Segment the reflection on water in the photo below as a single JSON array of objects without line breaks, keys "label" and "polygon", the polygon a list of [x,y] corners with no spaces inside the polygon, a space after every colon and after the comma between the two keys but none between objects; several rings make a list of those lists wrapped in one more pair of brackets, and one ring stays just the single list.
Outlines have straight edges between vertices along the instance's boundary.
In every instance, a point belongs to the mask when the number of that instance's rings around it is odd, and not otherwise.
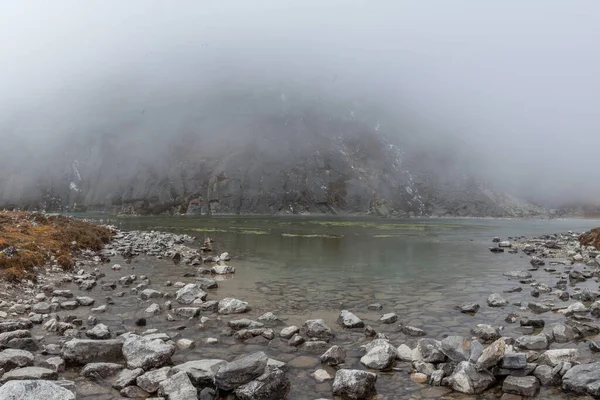
[{"label": "reflection on water", "polygon": [[[218,251],[227,251],[234,257],[231,263],[237,268],[235,276],[221,282],[218,290],[210,292],[209,299],[235,297],[249,302],[254,308],[248,317],[255,319],[265,311],[274,311],[289,325],[300,325],[308,318],[323,318],[336,328],[337,336],[333,342],[349,349],[347,367],[359,367],[359,346],[367,342],[362,331],[347,331],[335,325],[339,309],[350,309],[376,330],[388,334],[395,346],[405,343],[412,347],[416,341],[397,332],[397,325],[385,325],[378,322],[381,313],[396,312],[400,322],[425,329],[430,337],[439,339],[448,334],[470,336],[470,328],[477,323],[486,323],[504,327],[504,335],[516,337],[522,335],[519,325],[503,322],[509,312],[531,315],[514,304],[499,310],[487,307],[485,300],[489,294],[506,290],[514,286],[523,286],[523,292],[504,295],[511,303],[530,300],[530,288],[501,276],[504,271],[528,269],[528,258],[522,254],[493,254],[487,250],[493,237],[528,236],[571,230],[580,231],[600,225],[600,220],[574,220],[515,221],[509,220],[416,220],[396,221],[368,219],[335,219],[300,217],[293,218],[235,217],[128,217],[108,220],[122,229],[157,230],[187,233],[199,239],[214,238]],[[317,383],[310,375],[318,367],[317,354],[304,354],[277,338],[270,343],[240,344],[230,337],[224,321],[238,317],[223,317],[221,321],[202,329],[197,328],[198,321],[167,322],[163,315],[148,319],[148,328],[156,328],[195,340],[199,346],[192,352],[177,352],[175,362],[199,358],[223,358],[229,360],[238,355],[260,350],[283,361],[293,361],[289,374],[292,381],[291,400],[331,398],[331,382]],[[175,292],[174,288],[163,287],[166,280],[192,282],[194,278],[182,278],[184,272],[195,271],[194,267],[174,264],[164,260],[140,257],[119,272],[107,271],[107,281],[132,273],[149,275],[156,290]],[[400,363],[398,372],[380,373],[377,387],[382,399],[438,398],[449,391],[445,388],[432,388],[412,383],[408,377],[409,365]],[[149,304],[125,289],[127,296],[115,299],[110,315],[101,316],[100,320],[116,329],[136,329],[133,322]],[[483,306],[475,316],[458,313],[454,306],[474,300]],[[533,273],[538,282],[554,286],[556,276],[539,270]],[[565,317],[552,313],[545,313],[546,331],[551,331],[553,321],[563,321]],[[548,388],[540,394],[545,398],[568,398]],[[367,311],[367,305],[377,301],[384,306],[383,311]],[[202,344],[210,336],[219,337],[220,343],[212,346]],[[582,341],[578,345],[584,357],[594,357]],[[115,392],[95,387],[99,396]],[[559,302],[553,295],[542,295],[537,301],[548,299]],[[181,325],[187,327],[180,332],[174,329]]]}]

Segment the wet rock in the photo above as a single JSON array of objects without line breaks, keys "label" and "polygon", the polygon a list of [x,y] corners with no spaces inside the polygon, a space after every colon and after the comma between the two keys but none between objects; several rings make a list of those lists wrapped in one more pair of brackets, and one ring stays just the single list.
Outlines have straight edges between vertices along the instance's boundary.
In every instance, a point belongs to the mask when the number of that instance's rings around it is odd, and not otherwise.
[{"label": "wet rock", "polygon": [[129,335],[123,344],[122,348],[123,354],[127,361],[128,367],[131,369],[142,368],[146,370],[160,367],[169,361],[175,350],[175,346],[170,343],[166,343],[162,340],[158,339],[150,339],[136,335]]},{"label": "wet rock", "polygon": [[174,314],[182,317],[189,318],[193,318],[197,317],[200,313],[200,308],[198,307],[180,307],[174,310]]},{"label": "wet rock", "polygon": [[72,339],[64,344],[61,352],[61,356],[66,362],[78,364],[86,364],[92,362],[111,362],[123,360],[123,351],[122,353],[123,342],[118,339],[101,340],[83,339]]},{"label": "wet rock", "polygon": [[278,369],[268,370],[265,373],[254,380],[240,386],[235,389],[235,393],[238,399],[243,400],[255,400],[259,399],[264,400],[278,400],[286,397],[290,389],[290,383],[284,372]]},{"label": "wet rock", "polygon": [[580,272],[575,270],[571,270],[573,271],[570,271],[568,277],[570,282],[572,283],[583,282],[587,280],[584,275]]},{"label": "wet rock", "polygon": [[9,400],[32,399],[57,400],[75,400],[76,396],[73,392],[53,382],[45,380],[16,380],[5,383],[0,389],[0,398]]},{"label": "wet rock", "polygon": [[402,361],[409,362],[413,361],[413,350],[405,344],[401,344],[397,349],[397,358]]},{"label": "wet rock", "polygon": [[207,293],[202,290],[198,285],[194,284],[187,284],[176,292],[176,295],[175,299],[178,303],[188,305],[192,303],[197,299],[204,301],[207,297]]},{"label": "wet rock", "polygon": [[441,350],[448,358],[454,362],[458,362],[470,360],[469,359],[471,352],[471,342],[467,339],[461,336],[450,336],[441,340]]},{"label": "wet rock", "polygon": [[561,380],[561,369],[562,365],[558,365],[554,367],[552,367],[545,365],[538,365],[534,370],[533,374],[540,382],[541,386],[551,386],[560,384]]},{"label": "wet rock", "polygon": [[383,308],[383,306],[379,303],[372,303],[374,304],[369,304],[367,308],[371,311],[375,311],[382,310]]},{"label": "wet rock", "polygon": [[498,243],[498,246],[501,247],[511,247],[512,245],[510,241],[502,241]]},{"label": "wet rock", "polygon": [[27,319],[21,319],[17,320],[8,320],[0,323],[0,333],[4,333],[13,331],[30,329],[33,327],[33,323]]},{"label": "wet rock", "polygon": [[537,267],[544,266],[545,264],[544,260],[539,257],[535,256],[533,256],[530,261],[530,264],[535,267]]},{"label": "wet rock", "polygon": [[521,377],[509,375],[504,381],[502,388],[505,393],[509,393],[529,397],[534,397],[537,393],[540,387],[540,384],[538,380],[535,376],[525,376]]},{"label": "wet rock", "polygon": [[503,253],[504,251],[504,249],[503,248],[495,247],[490,247],[489,250],[494,253]]},{"label": "wet rock", "polygon": [[338,318],[338,322],[346,328],[364,328],[364,322],[354,314],[348,310],[342,310]]},{"label": "wet rock", "polygon": [[141,293],[140,295],[141,299],[146,300],[158,298],[162,297],[162,293],[156,290],[150,289],[144,289]]},{"label": "wet rock", "polygon": [[252,320],[245,318],[246,319],[233,320],[228,322],[228,326],[232,329],[234,330],[249,329],[261,328],[265,325],[263,323]]},{"label": "wet rock", "polygon": [[289,339],[297,333],[299,332],[299,328],[296,326],[288,326],[290,327],[283,328],[280,333],[279,336],[285,339]]},{"label": "wet rock", "polygon": [[205,290],[210,289],[214,289],[218,288],[218,284],[216,280],[211,278],[199,277],[197,278],[196,279],[196,283],[201,289]]},{"label": "wet rock", "polygon": [[216,372],[227,363],[226,361],[217,359],[206,359],[204,360],[196,360],[177,365],[172,368],[173,372],[177,373],[180,372],[185,372],[188,376],[194,386],[199,387],[209,386],[213,384]]},{"label": "wet rock", "polygon": [[91,329],[86,331],[86,336],[87,336],[91,339],[99,340],[110,339],[111,335],[111,334],[107,326],[103,324],[98,324]]},{"label": "wet rock", "polygon": [[394,313],[386,313],[380,318],[380,322],[384,323],[385,324],[390,324],[395,323],[398,319],[397,315]]},{"label": "wet rock", "polygon": [[311,320],[307,320],[303,325],[301,330],[304,335],[311,338],[325,339],[328,340],[335,336],[332,331],[330,327],[321,319],[315,319]]},{"label": "wet rock", "polygon": [[171,371],[171,367],[165,367],[158,369],[149,371],[137,377],[136,380],[137,386],[149,393],[153,393],[157,391],[159,387],[159,383],[165,380],[169,377]]},{"label": "wet rock", "polygon": [[596,301],[591,305],[590,309],[592,316],[597,317],[595,318],[600,318],[600,301]]},{"label": "wet rock", "polygon": [[52,357],[47,359],[40,362],[39,365],[41,367],[53,370],[57,372],[64,372],[65,370],[65,362],[62,358],[58,357]]},{"label": "wet rock", "polygon": [[156,303],[153,303],[144,310],[145,314],[150,315],[155,315],[160,313],[160,305]]},{"label": "wet rock", "polygon": [[387,340],[381,339],[376,339],[366,345],[366,354],[359,360],[362,364],[369,368],[377,370],[384,370],[391,367],[397,355],[396,350]]},{"label": "wet rock", "polygon": [[57,372],[49,369],[38,367],[30,366],[26,367],[14,369],[5,373],[0,380],[2,382],[14,380],[28,380],[32,379],[36,380],[40,379],[51,380],[56,380],[58,376]]},{"label": "wet rock", "polygon": [[528,304],[528,308],[534,312],[537,313],[543,313],[547,312],[551,310],[551,307],[547,305],[541,303],[535,302],[529,302]]},{"label": "wet rock", "polygon": [[29,351],[14,349],[7,349],[0,352],[0,368],[6,372],[16,368],[19,368],[33,365],[34,357]]},{"label": "wet rock", "polygon": [[503,275],[508,277],[520,279],[527,279],[532,277],[532,275],[530,272],[526,271],[511,271],[503,273]]},{"label": "wet rock", "polygon": [[375,392],[375,384],[377,380],[377,376],[376,374],[360,370],[340,369],[336,373],[333,385],[333,392],[334,396],[339,396],[346,399],[353,400],[368,400]]},{"label": "wet rock", "polygon": [[211,268],[211,272],[214,274],[220,275],[231,274],[235,273],[235,267],[227,265],[216,265]]},{"label": "wet rock", "polygon": [[136,386],[127,386],[120,391],[120,395],[127,398],[140,399],[145,399],[149,397],[149,393],[146,392],[140,388]]},{"label": "wet rock", "polygon": [[161,396],[165,396],[170,400],[197,400],[198,398],[196,389],[191,382],[188,376],[185,372],[180,372],[159,383],[159,393]]},{"label": "wet rock", "polygon": [[177,348],[184,350],[185,349],[191,349],[196,347],[196,345],[194,341],[193,340],[182,338],[184,339],[179,339],[176,343]]},{"label": "wet rock", "polygon": [[589,311],[582,302],[577,302],[570,305],[565,309],[560,310],[557,312],[564,314],[568,316],[575,314],[587,314]]},{"label": "wet rock", "polygon": [[480,306],[479,304],[475,303],[463,303],[459,308],[461,313],[471,314],[475,314],[479,310]]},{"label": "wet rock", "polygon": [[365,328],[364,333],[366,337],[373,337],[377,335],[377,333],[371,326],[367,325]]},{"label": "wet rock", "polygon": [[515,343],[516,347],[527,350],[543,350],[547,349],[549,344],[547,336],[544,334],[538,334],[540,335],[528,336],[522,336],[517,339]]},{"label": "wet rock", "polygon": [[484,349],[481,355],[478,359],[476,363],[477,369],[482,370],[488,369],[496,365],[504,356],[505,352],[506,344],[503,338],[500,338]]},{"label": "wet rock", "polygon": [[594,362],[596,363],[578,365],[573,367],[567,371],[563,377],[562,385],[563,389],[569,391],[580,394],[588,394],[596,398],[600,396],[600,385],[597,383],[600,382],[600,362]]},{"label": "wet rock", "polygon": [[95,300],[89,297],[76,297],[76,300],[79,305],[84,306],[90,306],[94,304]]},{"label": "wet rock", "polygon": [[119,372],[123,369],[122,365],[114,363],[90,363],[85,365],[83,369],[81,370],[80,375],[85,377],[92,378],[106,378]]},{"label": "wet rock", "polygon": [[345,362],[346,356],[346,351],[341,347],[336,345],[330,348],[320,357],[321,363],[332,366],[336,366]]},{"label": "wet rock", "polygon": [[296,347],[302,345],[306,341],[301,335],[297,334],[294,334],[288,341],[288,345]]},{"label": "wet rock", "polygon": [[422,329],[410,326],[400,325],[399,330],[406,335],[416,337],[422,336],[426,336],[426,332]]},{"label": "wet rock", "polygon": [[217,387],[223,390],[232,390],[259,377],[264,373],[267,364],[268,358],[264,352],[258,352],[245,357],[226,364],[220,367],[215,376],[215,383]]},{"label": "wet rock", "polygon": [[571,362],[576,361],[579,357],[579,351],[576,349],[551,349],[553,350],[548,350],[541,354],[538,360],[538,364],[547,365],[553,367],[563,362]]},{"label": "wet rock", "polygon": [[418,340],[417,348],[421,355],[423,361],[433,363],[442,362],[447,358],[442,348],[442,343],[436,340],[428,338]]},{"label": "wet rock", "polygon": [[0,333],[0,345],[5,346],[7,345],[7,343],[16,338],[23,338],[30,337],[32,333],[28,330],[16,330],[14,331]]},{"label": "wet rock", "polygon": [[520,325],[523,326],[528,326],[536,328],[542,328],[545,326],[545,322],[541,319],[536,319],[524,318],[520,320]]},{"label": "wet rock", "polygon": [[493,307],[502,307],[508,304],[508,301],[499,294],[494,293],[489,296],[486,300],[488,306]]},{"label": "wet rock", "polygon": [[572,340],[575,336],[572,328],[566,326],[561,324],[556,324],[552,329],[552,333],[554,340],[558,343],[566,343]]},{"label": "wet rock", "polygon": [[471,333],[475,336],[487,342],[497,340],[500,336],[499,331],[491,325],[483,324],[478,324],[471,329]]},{"label": "wet rock", "polygon": [[332,377],[326,370],[322,369],[318,369],[312,374],[310,375],[318,382],[323,382],[328,381],[333,379],[333,375]]},{"label": "wet rock", "polygon": [[448,379],[448,383],[452,389],[458,392],[469,394],[480,394],[495,383],[495,378],[489,371],[477,371],[475,365],[465,361],[459,363],[454,372]]},{"label": "wet rock", "polygon": [[527,357],[525,353],[505,353],[502,362],[502,368],[516,370],[525,369],[527,365]]},{"label": "wet rock", "polygon": [[112,387],[117,390],[121,390],[126,387],[135,383],[137,378],[144,373],[143,369],[138,368],[133,370],[129,369],[124,369],[118,374],[113,382]]},{"label": "wet rock", "polygon": [[600,352],[600,345],[594,341],[589,341],[589,348],[592,353],[596,353]]},{"label": "wet rock", "polygon": [[250,307],[247,302],[232,298],[226,298],[218,301],[218,313],[223,315],[244,313],[250,311]]}]

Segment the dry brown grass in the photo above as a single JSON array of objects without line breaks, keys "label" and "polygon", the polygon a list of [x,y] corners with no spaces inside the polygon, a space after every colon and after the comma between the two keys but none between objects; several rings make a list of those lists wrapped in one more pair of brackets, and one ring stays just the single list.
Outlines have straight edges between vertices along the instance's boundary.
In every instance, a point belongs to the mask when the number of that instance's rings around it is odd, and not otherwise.
[{"label": "dry brown grass", "polygon": [[55,255],[57,263],[66,269],[72,269],[75,264],[73,257],[76,252],[84,249],[99,250],[109,241],[113,234],[110,229],[84,221],[60,215],[47,215],[38,213],[7,211],[0,211],[0,278],[11,281],[19,281],[23,279],[35,279],[34,267],[44,265]]},{"label": "dry brown grass", "polygon": [[593,246],[597,248],[598,249],[600,249],[600,228],[596,228],[591,230],[580,235],[579,240],[581,245],[589,246]]}]

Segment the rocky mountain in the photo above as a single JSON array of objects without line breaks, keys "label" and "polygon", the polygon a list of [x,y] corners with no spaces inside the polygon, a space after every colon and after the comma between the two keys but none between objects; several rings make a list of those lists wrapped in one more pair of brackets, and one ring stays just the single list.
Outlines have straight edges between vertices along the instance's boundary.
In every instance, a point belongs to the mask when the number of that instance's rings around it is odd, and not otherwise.
[{"label": "rocky mountain", "polygon": [[115,212],[143,214],[174,213],[288,214],[313,213],[336,214],[370,214],[384,216],[470,216],[519,217],[543,214],[542,209],[493,190],[475,177],[467,163],[468,155],[460,145],[415,133],[392,118],[385,119],[370,105],[338,102],[313,96],[290,95],[283,91],[270,88],[268,90],[226,91],[203,102],[148,106],[134,116],[125,109],[112,123],[86,126],[68,134],[38,161],[22,167],[16,162],[2,164],[0,205],[49,210],[106,210]]}]

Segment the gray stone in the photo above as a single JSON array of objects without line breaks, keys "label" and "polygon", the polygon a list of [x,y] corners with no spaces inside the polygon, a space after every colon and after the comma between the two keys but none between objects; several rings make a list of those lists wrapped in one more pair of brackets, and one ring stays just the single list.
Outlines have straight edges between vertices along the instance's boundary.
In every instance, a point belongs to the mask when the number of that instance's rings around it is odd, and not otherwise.
[{"label": "gray stone", "polygon": [[193,303],[196,299],[205,300],[208,294],[202,290],[198,285],[194,284],[187,284],[176,292],[175,300],[181,304],[185,304],[187,305]]},{"label": "gray stone", "polygon": [[216,372],[227,363],[226,361],[217,359],[206,359],[204,360],[199,360],[189,361],[185,363],[174,366],[172,369],[175,373],[182,372],[186,372],[194,386],[199,387],[209,386],[213,384]]},{"label": "gray stone", "polygon": [[360,359],[360,362],[367,367],[376,370],[384,370],[391,367],[397,355],[396,349],[385,339],[375,339],[366,346],[367,353]]},{"label": "gray stone", "polygon": [[86,331],[86,336],[87,336],[92,339],[99,340],[101,340],[110,339],[111,335],[111,334],[107,326],[103,324],[98,324],[91,329]]},{"label": "gray stone", "polygon": [[21,368],[14,369],[5,373],[0,380],[0,381],[4,382],[12,380],[23,380],[38,379],[55,380],[58,376],[57,372],[49,369],[38,367],[29,366]]},{"label": "gray stone", "polygon": [[554,367],[552,367],[545,365],[538,365],[534,370],[533,374],[540,382],[542,386],[551,386],[560,384],[561,378],[561,373],[562,365],[558,365]]},{"label": "gray stone", "polygon": [[491,343],[488,347],[484,349],[481,355],[476,362],[476,366],[479,370],[483,370],[488,369],[496,365],[504,356],[505,352],[506,344],[503,338],[501,338]]},{"label": "gray stone", "polygon": [[251,309],[247,302],[232,298],[226,298],[218,301],[218,313],[223,315],[234,314],[238,314],[247,312]]},{"label": "gray stone", "polygon": [[285,398],[290,389],[290,383],[282,370],[275,369],[273,370],[267,370],[264,374],[252,381],[245,384],[241,385],[235,389],[235,393],[238,399],[243,400],[277,400]]},{"label": "gray stone", "polygon": [[526,271],[511,271],[503,273],[503,275],[508,277],[520,279],[527,279],[532,277],[532,275],[530,272]]},{"label": "gray stone", "polygon": [[123,342],[118,339],[101,340],[83,339],[72,339],[64,344],[61,352],[61,356],[66,362],[78,364],[86,364],[92,362],[111,362],[123,360]]},{"label": "gray stone", "polygon": [[93,305],[95,301],[93,298],[87,297],[76,297],[76,300],[79,305],[84,306],[89,306]]},{"label": "gray stone", "polygon": [[499,338],[500,334],[498,330],[491,325],[483,324],[479,324],[471,329],[471,333],[484,341],[488,342],[493,341]]},{"label": "gray stone", "polygon": [[406,335],[416,337],[425,336],[426,332],[424,330],[412,326],[400,325],[400,328],[399,326],[400,331]]},{"label": "gray stone", "polygon": [[348,310],[342,310],[338,318],[338,322],[342,324],[345,328],[364,328],[364,322],[354,314]]},{"label": "gray stone", "polygon": [[0,399],[13,400],[43,399],[46,400],[75,400],[76,398],[75,394],[71,391],[53,382],[45,380],[14,380],[6,383],[0,387]]},{"label": "gray stone", "polygon": [[462,313],[471,314],[475,314],[480,309],[480,305],[476,303],[463,303],[459,308],[461,312]]},{"label": "gray stone", "polygon": [[573,329],[569,327],[562,324],[555,324],[552,329],[552,333],[554,340],[558,343],[566,343],[572,340],[575,336]]},{"label": "gray stone", "polygon": [[427,338],[418,340],[417,348],[421,355],[423,361],[433,363],[442,362],[446,359],[446,355],[442,350],[442,344],[438,341],[433,339]]},{"label": "gray stone", "polygon": [[290,327],[283,328],[280,333],[280,337],[284,338],[285,339],[289,339],[297,333],[299,332],[299,328],[296,326],[288,326]]},{"label": "gray stone", "polygon": [[376,374],[360,370],[340,369],[336,373],[333,385],[333,394],[350,400],[368,400],[375,392],[375,384],[377,380],[377,376]]},{"label": "gray stone", "polygon": [[402,361],[409,362],[413,361],[412,356],[413,350],[405,344],[401,344],[397,349],[397,358]]},{"label": "gray stone", "polygon": [[120,391],[120,395],[127,398],[140,399],[146,399],[149,397],[149,393],[146,392],[140,388],[136,386],[127,386]]},{"label": "gray stone", "polygon": [[200,288],[204,290],[209,289],[214,289],[218,288],[218,284],[216,280],[211,278],[198,277],[197,279],[196,277],[196,283]]},{"label": "gray stone", "polygon": [[52,357],[47,359],[40,362],[39,365],[41,367],[53,370],[57,372],[61,372],[65,371],[65,367],[66,363],[65,362],[62,358],[58,357]]},{"label": "gray stone", "polygon": [[165,380],[169,377],[171,371],[171,367],[164,367],[159,369],[149,371],[137,377],[136,380],[137,386],[149,393],[153,393],[159,390],[159,383]]},{"label": "gray stone", "polygon": [[160,367],[169,361],[175,350],[175,345],[171,343],[166,343],[162,340],[158,339],[152,339],[132,334],[125,339],[122,348],[123,354],[127,361],[129,369],[142,368],[146,370]]},{"label": "gray stone", "polygon": [[522,336],[517,339],[515,343],[516,347],[527,350],[544,350],[548,348],[549,344],[548,339],[544,333],[532,336]]},{"label": "gray stone", "polygon": [[527,357],[525,353],[505,353],[502,362],[502,368],[511,369],[515,370],[524,369],[527,365]]},{"label": "gray stone", "polygon": [[508,301],[499,294],[495,293],[488,296],[487,301],[488,306],[493,307],[502,307],[508,304]]},{"label": "gray stone", "polygon": [[193,318],[197,317],[200,313],[200,308],[198,307],[179,307],[174,310],[175,315],[176,315],[187,318]]},{"label": "gray stone", "polygon": [[441,350],[448,358],[454,362],[458,362],[465,361],[469,360],[471,352],[471,342],[467,339],[461,336],[451,336],[444,338],[441,342]]},{"label": "gray stone", "polygon": [[13,331],[30,329],[33,327],[33,323],[27,319],[20,319],[16,320],[9,320],[0,322],[0,333],[10,332]]},{"label": "gray stone", "polygon": [[28,351],[15,349],[7,349],[0,352],[0,369],[4,370],[5,372],[14,369],[33,365],[34,358],[33,354]]},{"label": "gray stone", "polygon": [[539,358],[537,362],[543,365],[547,365],[553,367],[563,362],[571,362],[576,361],[579,357],[579,351],[576,349],[552,349],[544,352]]},{"label": "gray stone", "polygon": [[330,348],[320,357],[321,363],[332,366],[336,366],[345,362],[346,356],[346,351],[342,347],[335,345]]},{"label": "gray stone", "polygon": [[86,364],[79,374],[83,376],[90,378],[91,377],[95,377],[106,378],[119,372],[123,369],[122,365],[114,363],[107,363],[101,362],[99,363],[92,363]]},{"label": "gray stone", "polygon": [[464,361],[459,363],[454,372],[448,379],[448,383],[452,389],[458,392],[469,394],[480,394],[495,383],[495,378],[489,371],[478,371],[474,364]]},{"label": "gray stone", "polygon": [[265,326],[263,323],[245,318],[244,319],[234,320],[228,322],[228,326],[234,330],[249,329],[261,328]]},{"label": "gray stone", "polygon": [[308,320],[303,324],[302,329],[303,334],[308,337],[313,338],[324,339],[328,340],[334,337],[334,335],[330,327],[321,319],[315,319],[313,320]]},{"label": "gray stone", "polygon": [[505,393],[509,393],[529,397],[535,397],[540,387],[540,384],[538,380],[535,376],[524,376],[522,377],[509,375],[504,381],[502,388]]},{"label": "gray stone", "polygon": [[158,298],[162,297],[162,293],[156,290],[152,289],[144,289],[140,294],[141,299],[146,300],[151,299]]},{"label": "gray stone", "polygon": [[383,315],[382,315],[379,321],[385,324],[390,324],[395,323],[398,319],[397,315],[394,313],[387,313]]},{"label": "gray stone", "polygon": [[218,388],[228,391],[236,388],[257,378],[263,374],[266,368],[268,358],[264,352],[258,352],[234,361],[221,366],[215,375],[215,383]]},{"label": "gray stone", "polygon": [[541,303],[535,302],[529,302],[528,304],[528,308],[534,312],[539,314],[547,312],[551,311],[551,307],[547,305]]},{"label": "gray stone", "polygon": [[188,376],[185,372],[180,372],[159,383],[159,393],[161,396],[165,396],[170,400],[197,400],[198,398],[196,389],[192,384]]},{"label": "gray stone", "polygon": [[121,390],[126,387],[135,383],[137,378],[145,372],[142,368],[132,369],[124,369],[118,374],[113,382],[112,387],[117,390]]},{"label": "gray stone", "polygon": [[578,365],[574,366],[565,373],[563,377],[562,386],[564,390],[580,394],[588,394],[596,398],[600,397],[600,362],[594,362],[596,363]]}]

